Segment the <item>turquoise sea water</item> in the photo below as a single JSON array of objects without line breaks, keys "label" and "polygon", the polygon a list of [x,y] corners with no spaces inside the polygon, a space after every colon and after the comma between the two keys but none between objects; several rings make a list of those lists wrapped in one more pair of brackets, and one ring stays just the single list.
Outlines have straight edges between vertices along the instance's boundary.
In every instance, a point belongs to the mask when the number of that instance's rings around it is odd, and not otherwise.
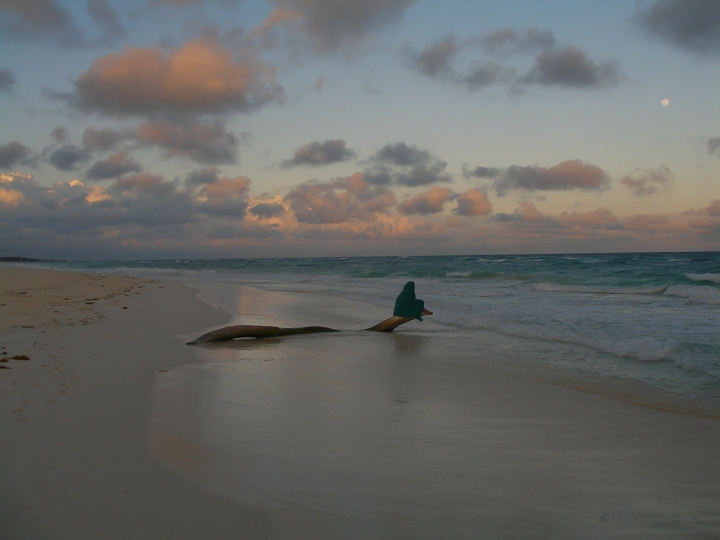
[{"label": "turquoise sea water", "polygon": [[327,258],[107,261],[40,263],[36,266],[117,273],[147,277],[174,277],[186,280],[231,283],[267,289],[334,295],[392,308],[394,299],[406,281],[415,280],[418,295],[435,314],[432,322],[473,331],[508,336],[524,345],[529,359],[537,342],[575,348],[574,360],[564,362],[563,367],[609,376],[629,378],[688,395],[720,399],[720,252],[696,253],[645,253],[611,254]]}]

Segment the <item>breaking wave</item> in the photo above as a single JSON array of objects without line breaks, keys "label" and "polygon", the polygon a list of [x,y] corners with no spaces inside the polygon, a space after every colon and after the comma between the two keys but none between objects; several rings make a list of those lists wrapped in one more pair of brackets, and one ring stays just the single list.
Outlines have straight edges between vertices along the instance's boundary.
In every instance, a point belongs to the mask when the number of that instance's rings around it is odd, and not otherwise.
[{"label": "breaking wave", "polygon": [[684,298],[708,304],[720,305],[720,289],[715,288],[708,286],[699,286],[671,285],[665,292],[666,295]]},{"label": "breaking wave", "polygon": [[709,273],[701,274],[687,273],[683,276],[693,281],[700,282],[706,281],[707,282],[711,282],[715,283],[720,284],[720,274],[715,274]]}]

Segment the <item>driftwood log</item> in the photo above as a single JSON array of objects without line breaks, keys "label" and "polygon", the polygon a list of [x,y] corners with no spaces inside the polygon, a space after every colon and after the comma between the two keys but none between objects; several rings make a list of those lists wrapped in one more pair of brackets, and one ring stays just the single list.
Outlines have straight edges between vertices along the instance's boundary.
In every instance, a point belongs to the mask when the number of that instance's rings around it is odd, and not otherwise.
[{"label": "driftwood log", "polygon": [[[285,328],[270,326],[244,325],[234,325],[215,330],[202,335],[186,345],[193,345],[206,344],[243,338],[269,338],[292,335],[318,333],[341,332],[331,328],[319,326],[313,326],[290,328]],[[393,316],[370,328],[365,329],[366,331],[385,332],[391,332],[399,326],[415,319],[414,317],[405,317]]]}]

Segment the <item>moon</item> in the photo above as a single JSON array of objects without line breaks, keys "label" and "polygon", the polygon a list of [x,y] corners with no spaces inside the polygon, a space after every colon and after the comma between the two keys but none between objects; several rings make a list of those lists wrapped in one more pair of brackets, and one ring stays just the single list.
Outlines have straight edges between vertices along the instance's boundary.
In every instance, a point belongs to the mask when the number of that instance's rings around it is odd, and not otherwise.
[{"label": "moon", "polygon": [[667,98],[661,100],[661,104],[663,107],[667,107],[670,103],[670,102]]}]

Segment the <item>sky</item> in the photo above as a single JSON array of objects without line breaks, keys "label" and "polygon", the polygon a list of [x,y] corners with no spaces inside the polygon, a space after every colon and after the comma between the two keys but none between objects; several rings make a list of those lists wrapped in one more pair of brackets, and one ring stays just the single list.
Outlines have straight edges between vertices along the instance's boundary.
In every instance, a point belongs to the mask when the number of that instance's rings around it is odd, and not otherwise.
[{"label": "sky", "polygon": [[0,256],[75,259],[202,258],[672,251],[718,250],[720,246],[720,3],[716,0],[507,0],[27,0],[0,0]]}]

